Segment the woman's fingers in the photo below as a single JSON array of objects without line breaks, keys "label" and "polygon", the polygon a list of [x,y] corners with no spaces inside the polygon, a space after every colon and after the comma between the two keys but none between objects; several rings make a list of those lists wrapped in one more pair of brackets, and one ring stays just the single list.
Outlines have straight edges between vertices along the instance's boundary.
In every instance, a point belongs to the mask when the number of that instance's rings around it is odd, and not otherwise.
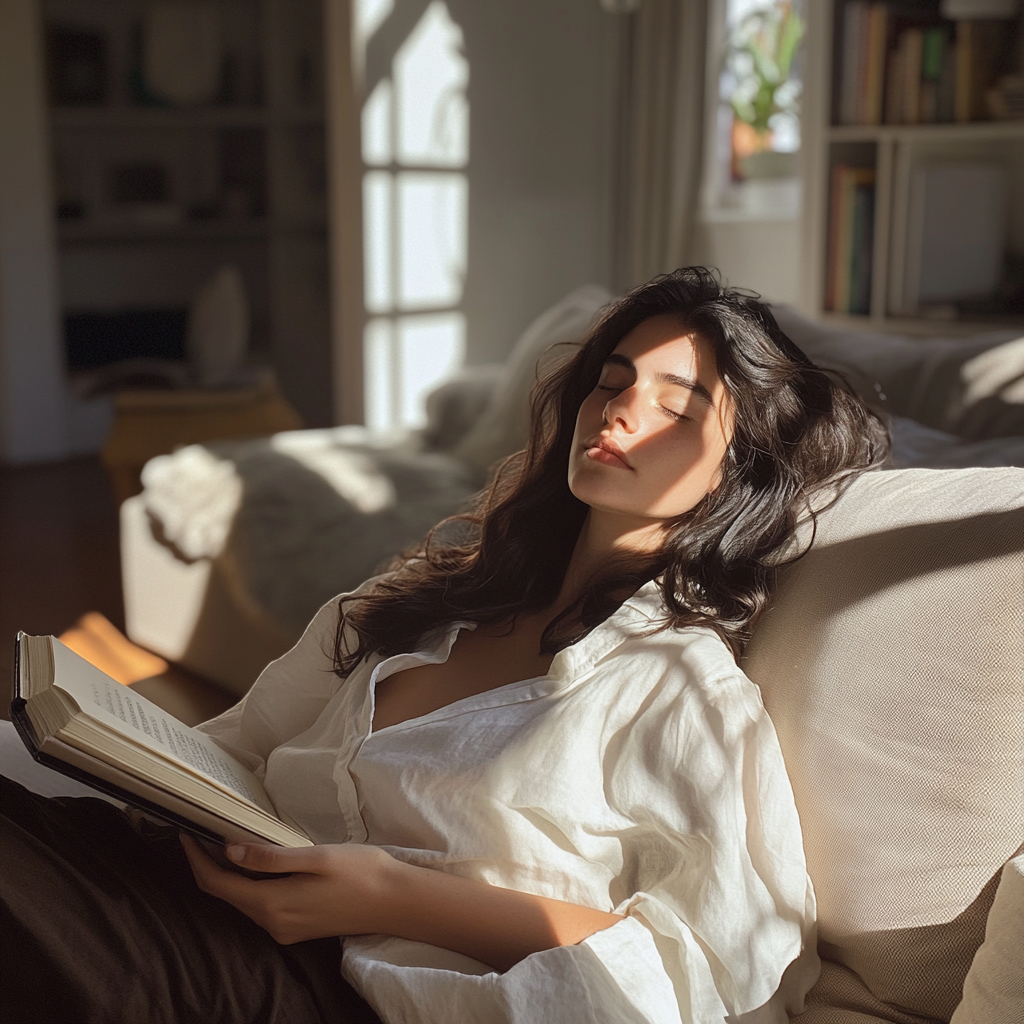
[{"label": "woman's fingers", "polygon": [[328,845],[299,849],[287,849],[254,844],[228,848],[229,859],[247,869],[281,874],[280,878],[255,880],[220,866],[189,837],[181,837],[199,889],[232,904],[269,932],[277,941],[285,944],[310,938],[377,931],[378,906],[387,887],[382,884],[384,866],[396,863],[379,848],[356,845]]},{"label": "woman's fingers", "polygon": [[323,866],[323,856],[319,847],[293,848],[286,848],[264,844],[236,844],[226,847],[226,855],[232,862],[251,870],[275,873],[292,873],[296,872],[317,873]]}]

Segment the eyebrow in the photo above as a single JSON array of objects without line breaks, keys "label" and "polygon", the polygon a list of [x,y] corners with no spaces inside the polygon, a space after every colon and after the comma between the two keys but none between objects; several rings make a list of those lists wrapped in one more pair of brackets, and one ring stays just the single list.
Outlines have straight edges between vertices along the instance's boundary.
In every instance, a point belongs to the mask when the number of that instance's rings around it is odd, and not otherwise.
[{"label": "eyebrow", "polygon": [[[711,408],[715,408],[711,393],[703,384],[691,378],[669,373],[661,372],[655,375],[657,380],[685,388],[701,399]],[[636,372],[635,364],[627,357],[619,353],[611,353],[605,361],[605,365],[611,364],[621,366]]]}]

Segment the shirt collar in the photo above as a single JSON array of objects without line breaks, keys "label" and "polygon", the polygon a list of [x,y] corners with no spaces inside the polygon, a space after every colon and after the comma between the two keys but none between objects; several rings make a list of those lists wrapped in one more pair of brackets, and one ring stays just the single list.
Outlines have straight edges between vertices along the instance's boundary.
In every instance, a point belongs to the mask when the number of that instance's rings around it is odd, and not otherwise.
[{"label": "shirt collar", "polygon": [[587,672],[602,659],[627,640],[656,629],[665,621],[666,617],[660,586],[660,580],[656,579],[648,582],[628,599],[607,619],[574,644],[562,650],[553,660],[549,675],[559,677],[576,678]]}]

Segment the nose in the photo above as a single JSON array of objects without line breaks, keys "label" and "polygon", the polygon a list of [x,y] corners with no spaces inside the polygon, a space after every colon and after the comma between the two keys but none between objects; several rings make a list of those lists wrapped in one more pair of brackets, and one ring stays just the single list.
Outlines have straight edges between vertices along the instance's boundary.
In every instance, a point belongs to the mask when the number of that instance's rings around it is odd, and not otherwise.
[{"label": "nose", "polygon": [[617,424],[625,431],[629,433],[635,432],[639,426],[639,406],[637,388],[633,386],[620,391],[609,400],[604,407],[603,416],[605,424],[609,426]]}]

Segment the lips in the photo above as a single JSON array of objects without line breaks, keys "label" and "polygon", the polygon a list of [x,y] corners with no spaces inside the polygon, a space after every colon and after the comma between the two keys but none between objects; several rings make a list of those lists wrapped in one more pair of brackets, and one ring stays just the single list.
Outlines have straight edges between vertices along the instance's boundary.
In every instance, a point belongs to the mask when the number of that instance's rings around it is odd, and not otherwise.
[{"label": "lips", "polygon": [[586,456],[594,461],[620,468],[632,469],[622,449],[613,441],[609,438],[599,438],[588,441],[584,446]]}]

